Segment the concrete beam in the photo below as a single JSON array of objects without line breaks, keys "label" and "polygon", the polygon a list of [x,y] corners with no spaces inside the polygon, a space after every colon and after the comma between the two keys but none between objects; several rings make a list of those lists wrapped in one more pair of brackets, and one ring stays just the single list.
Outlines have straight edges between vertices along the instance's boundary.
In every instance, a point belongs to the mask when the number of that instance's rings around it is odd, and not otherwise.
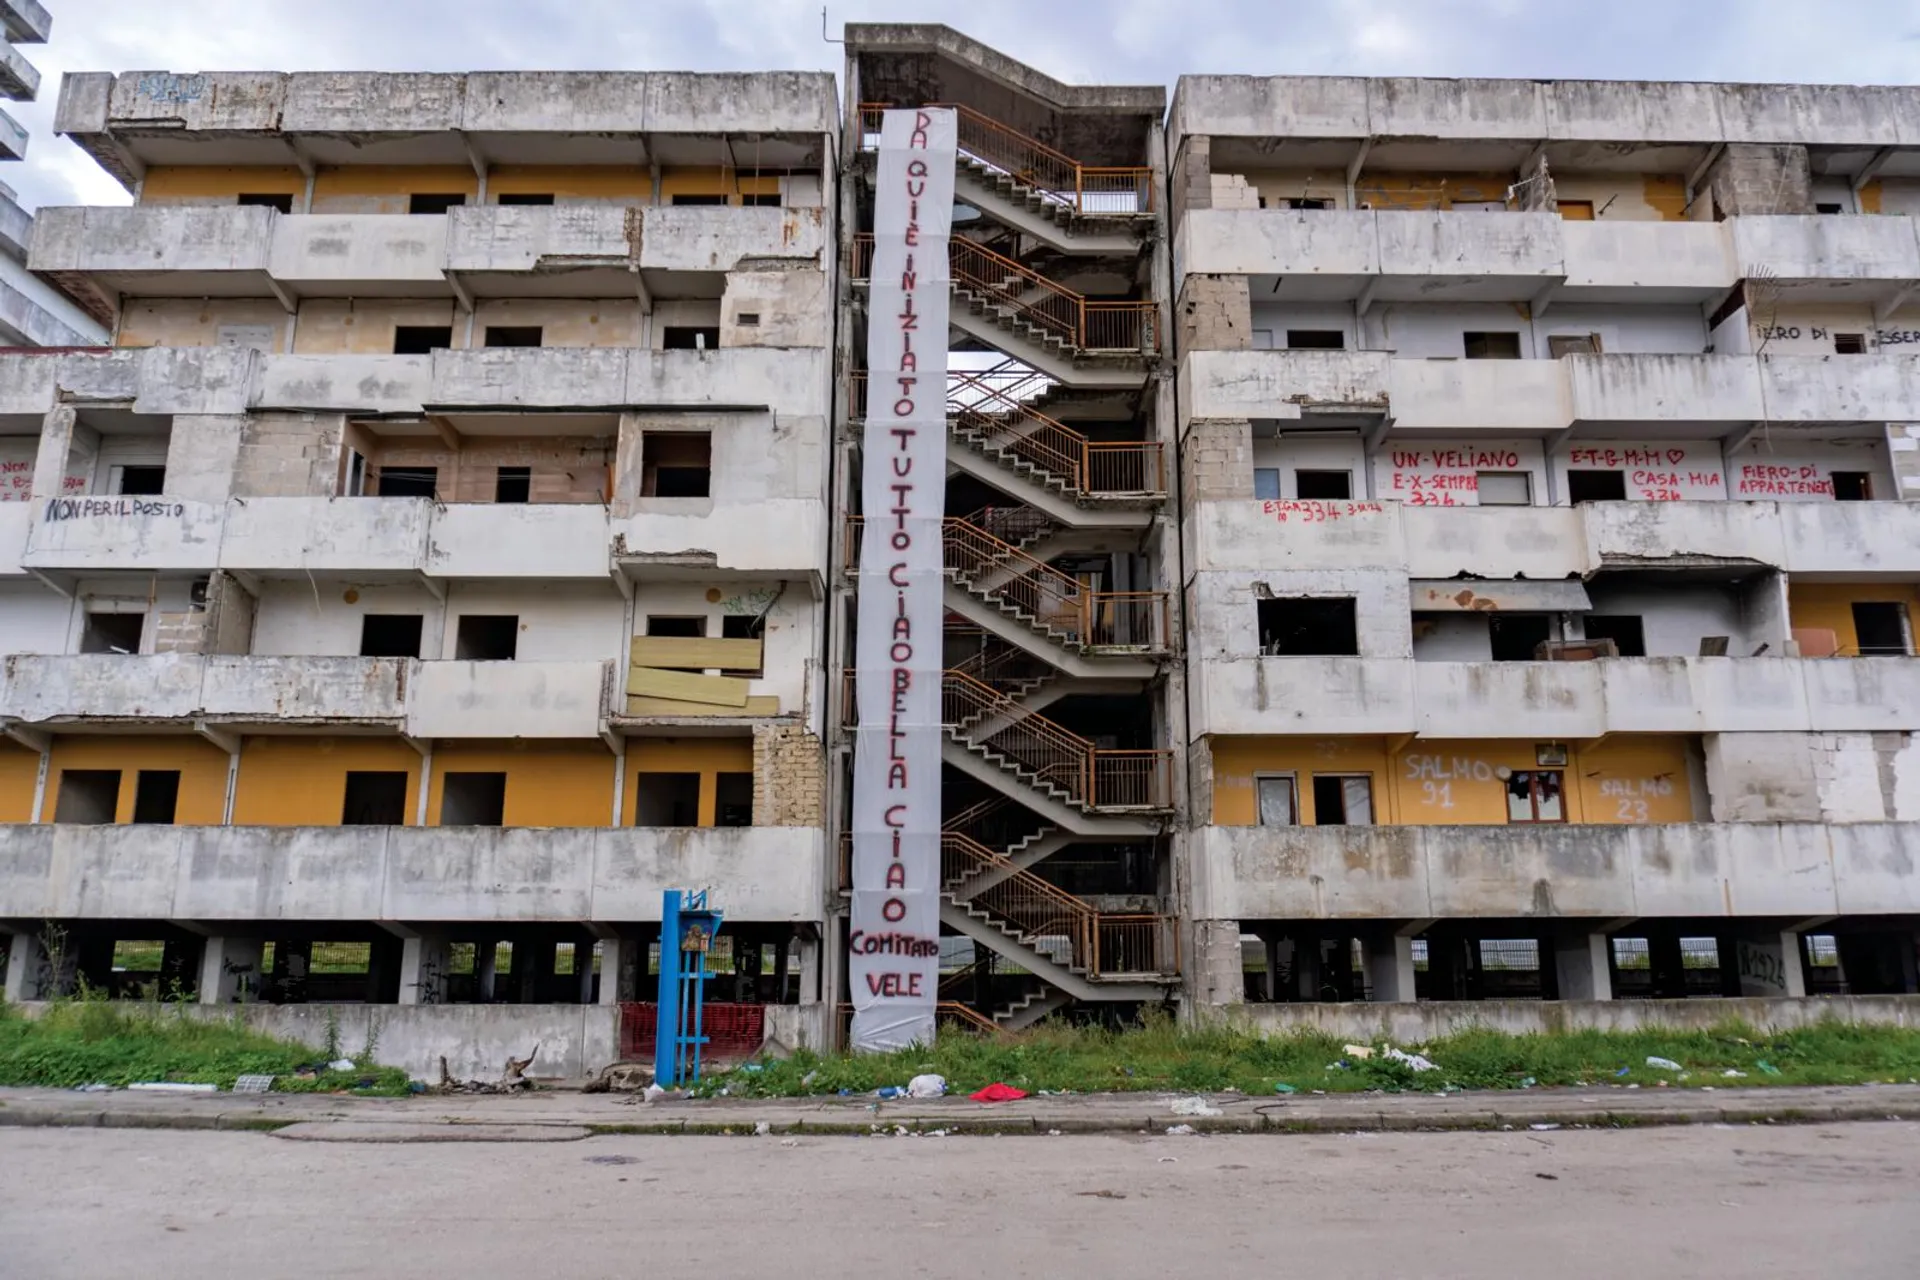
[{"label": "concrete beam", "polygon": [[236,757],[240,754],[242,743],[240,735],[227,730],[217,728],[204,720],[194,720],[193,725],[194,733],[230,756]]},{"label": "concrete beam", "polygon": [[1348,163],[1346,171],[1346,186],[1348,206],[1350,210],[1356,208],[1356,190],[1357,182],[1371,149],[1372,138],[1368,137],[1361,140],[1352,159]]},{"label": "concrete beam", "polygon": [[280,281],[269,275],[264,276],[266,287],[289,315],[298,315],[298,297]]},{"label": "concrete beam", "polygon": [[1874,311],[1876,322],[1884,324],[1906,303],[1920,285],[1920,281],[1909,280],[1900,283],[1891,295],[1875,306]]},{"label": "concrete beam", "polygon": [[47,731],[29,729],[16,722],[8,722],[0,731],[7,738],[30,750],[43,755],[50,749],[51,736]]},{"label": "concrete beam", "polygon": [[1897,154],[1898,148],[1887,146],[1877,150],[1851,181],[1852,190],[1857,193],[1876,177],[1890,160]]},{"label": "concrete beam", "polygon": [[1707,150],[1701,159],[1686,175],[1684,186],[1688,206],[1693,203],[1698,183],[1725,151],[1725,142],[1715,142]]}]

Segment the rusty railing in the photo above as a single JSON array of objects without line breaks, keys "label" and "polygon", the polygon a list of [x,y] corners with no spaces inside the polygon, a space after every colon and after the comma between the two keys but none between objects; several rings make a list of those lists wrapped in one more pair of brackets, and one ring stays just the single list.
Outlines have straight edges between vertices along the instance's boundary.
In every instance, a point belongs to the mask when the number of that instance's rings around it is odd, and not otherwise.
[{"label": "rusty railing", "polygon": [[[1007,601],[1049,630],[1086,647],[1157,653],[1169,652],[1170,608],[1166,592],[1102,592],[1090,590],[1082,582],[961,518],[949,517],[944,522],[944,557],[948,572],[973,584],[975,590]],[[848,516],[842,568],[852,572],[859,565],[861,516]]]},{"label": "rusty railing", "polygon": [[[955,284],[1007,311],[1076,351],[1102,353],[1153,353],[1160,349],[1156,303],[1136,300],[1090,300],[1016,261],[962,236],[950,241],[950,267]],[[853,280],[870,280],[874,242],[872,234],[855,235],[850,275]]]},{"label": "rusty railing", "polygon": [[[1154,196],[1151,168],[1144,166],[1086,166],[1061,152],[963,104],[938,103],[925,105],[948,107],[957,113],[958,150],[989,168],[1003,173],[1047,200],[1084,216],[1133,216],[1153,212]],[[886,104],[863,104],[859,107],[862,149],[875,149]]]},{"label": "rusty railing", "polygon": [[[1070,491],[1084,495],[1165,496],[1166,475],[1162,445],[1157,441],[1096,441],[1033,408],[1025,401],[1052,383],[1045,376],[1023,368],[1019,371],[949,372],[946,411],[951,422],[977,434],[986,445],[1005,450],[1063,482]],[[847,374],[849,415],[854,421],[864,420],[868,402],[866,372]]]}]

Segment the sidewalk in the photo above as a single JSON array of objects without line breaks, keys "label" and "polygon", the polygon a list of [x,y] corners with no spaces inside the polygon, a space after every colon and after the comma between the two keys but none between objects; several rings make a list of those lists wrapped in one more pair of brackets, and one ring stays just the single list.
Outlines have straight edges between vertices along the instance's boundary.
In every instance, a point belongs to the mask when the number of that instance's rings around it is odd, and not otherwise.
[{"label": "sidewalk", "polygon": [[876,1130],[957,1134],[1156,1133],[1184,1124],[1201,1133],[1496,1129],[1544,1124],[1613,1127],[1714,1123],[1797,1123],[1866,1120],[1920,1120],[1920,1087],[1914,1084],[1815,1088],[1639,1089],[1608,1088],[1477,1092],[1439,1095],[1205,1095],[1219,1115],[1175,1115],[1172,1095],[1156,1093],[1056,1096],[984,1106],[961,1097],[930,1100],[851,1098],[627,1101],[628,1095],[593,1095],[557,1090],[515,1096],[425,1095],[401,1099],[365,1099],[328,1095],[160,1095],[120,1092],[87,1094],[47,1089],[0,1089],[0,1127],[52,1126],[264,1130],[300,1125],[298,1136],[394,1141],[584,1137],[596,1133],[870,1134]]}]

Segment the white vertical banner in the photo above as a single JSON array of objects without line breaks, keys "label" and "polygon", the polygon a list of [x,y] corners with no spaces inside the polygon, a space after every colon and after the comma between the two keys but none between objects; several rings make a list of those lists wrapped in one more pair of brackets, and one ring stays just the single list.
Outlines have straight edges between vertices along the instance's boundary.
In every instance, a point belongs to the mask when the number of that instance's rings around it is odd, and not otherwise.
[{"label": "white vertical banner", "polygon": [[931,1042],[935,1032],[940,928],[943,552],[950,242],[957,140],[956,114],[948,109],[907,109],[884,113],[877,157],[874,255],[869,273],[868,406],[864,437],[856,653],[858,724],[854,762],[852,878],[848,968],[854,1012],[850,1039],[856,1051],[875,1052]]}]

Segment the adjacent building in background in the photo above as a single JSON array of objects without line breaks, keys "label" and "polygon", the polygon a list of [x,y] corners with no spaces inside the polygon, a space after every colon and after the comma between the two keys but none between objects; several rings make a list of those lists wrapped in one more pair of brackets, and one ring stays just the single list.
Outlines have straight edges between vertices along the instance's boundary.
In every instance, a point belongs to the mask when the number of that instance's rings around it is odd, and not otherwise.
[{"label": "adjacent building in background", "polygon": [[[29,273],[26,261],[34,217],[19,206],[14,189],[0,181],[0,347],[67,347],[96,345],[104,341],[112,311],[102,308],[84,309],[62,291]],[[22,44],[43,44],[49,39],[53,19],[37,0],[0,0],[0,98],[15,102],[36,100],[40,86],[40,71],[15,47]],[[29,138],[27,131],[5,111],[0,109],[0,160],[15,161],[25,159]]]},{"label": "adjacent building in background", "polygon": [[844,1031],[859,538],[869,383],[874,124],[885,107],[951,107],[959,121],[946,360],[940,1014],[987,1034],[1058,1014],[1117,1019],[1168,1001],[1190,1016],[1377,1027],[1383,1003],[1444,1018],[1616,1018],[1605,1000],[1773,995],[1780,1018],[1808,1016],[1805,997],[1920,991],[1920,662],[1913,657],[1920,553],[1920,90],[1831,87],[1200,77],[1161,87],[1068,86],[941,26],[852,25],[841,101],[827,74],[72,75],[57,123],[136,196],[132,207],[42,210],[27,265],[112,323],[111,350],[0,356],[0,928],[8,997],[160,985],[311,1035],[317,1002],[363,1002],[397,1061],[478,1072],[540,1040],[538,1073],[575,1074],[646,1047],[661,890],[706,887],[727,918],[707,1022],[721,1052],[834,1041]]}]

